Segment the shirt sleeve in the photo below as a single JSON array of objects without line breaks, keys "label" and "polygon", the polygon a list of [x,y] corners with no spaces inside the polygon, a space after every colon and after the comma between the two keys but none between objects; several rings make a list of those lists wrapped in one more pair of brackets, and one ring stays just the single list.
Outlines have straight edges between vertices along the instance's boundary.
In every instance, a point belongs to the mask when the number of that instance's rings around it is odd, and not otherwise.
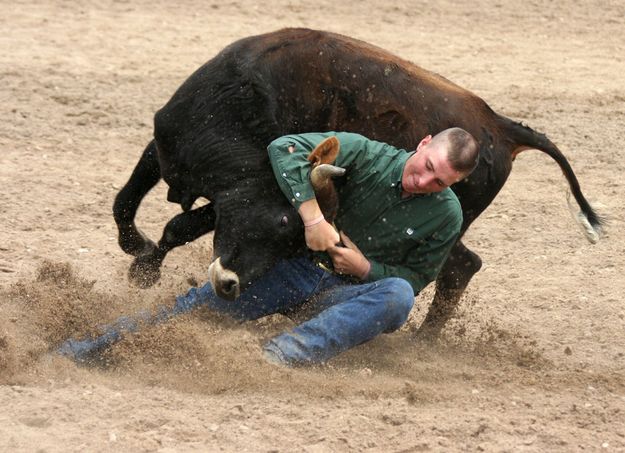
[{"label": "shirt sleeve", "polygon": [[[346,169],[346,174],[350,172],[355,162],[365,159],[367,142],[366,138],[358,134],[330,132],[326,133],[309,133],[283,136],[270,143],[267,149],[272,168],[277,181],[282,191],[293,206],[298,209],[303,202],[312,199],[315,195],[310,180],[311,165],[307,158],[311,151],[324,139],[331,136],[338,136],[341,147],[335,165]],[[293,151],[288,150],[292,145]]]},{"label": "shirt sleeve", "polygon": [[[314,198],[314,192],[309,178],[310,172],[310,163],[307,159],[307,157],[314,147],[305,147],[292,136],[283,136],[271,142],[267,149],[274,174],[280,188],[292,205],[298,209],[303,202]],[[288,148],[294,146],[294,151],[290,152]]]},{"label": "shirt sleeve", "polygon": [[462,214],[459,204],[457,208],[450,212],[439,228],[419,245],[415,246],[402,265],[390,265],[370,260],[372,266],[366,281],[373,281],[389,277],[399,277],[408,281],[413,288],[415,295],[419,294],[428,284],[436,279],[452,248],[459,236],[462,223]]}]

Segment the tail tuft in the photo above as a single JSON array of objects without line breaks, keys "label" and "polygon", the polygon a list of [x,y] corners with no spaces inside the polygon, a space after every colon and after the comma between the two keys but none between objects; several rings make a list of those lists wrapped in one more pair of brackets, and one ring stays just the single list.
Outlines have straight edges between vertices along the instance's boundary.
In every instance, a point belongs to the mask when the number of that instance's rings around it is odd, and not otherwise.
[{"label": "tail tuft", "polygon": [[570,191],[567,191],[567,203],[570,211],[575,221],[579,224],[587,239],[590,243],[595,244],[597,243],[603,234],[603,221],[599,219],[590,219],[583,211],[579,210],[575,204],[571,200],[571,195]]}]

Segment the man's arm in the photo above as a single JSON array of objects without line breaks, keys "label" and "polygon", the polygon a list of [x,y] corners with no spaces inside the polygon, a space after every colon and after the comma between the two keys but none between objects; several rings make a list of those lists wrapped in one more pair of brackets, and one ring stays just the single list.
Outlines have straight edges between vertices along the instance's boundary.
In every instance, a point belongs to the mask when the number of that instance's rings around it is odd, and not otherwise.
[{"label": "man's arm", "polygon": [[[290,202],[298,211],[305,226],[306,243],[309,248],[316,251],[325,251],[339,242],[339,235],[332,226],[324,219],[316,199],[310,180],[311,165],[307,158],[311,151],[322,141],[329,137],[337,134],[330,132],[328,133],[311,133],[283,136],[273,141],[268,147],[268,152],[273,171],[280,188]],[[357,134],[341,133],[341,150],[337,159],[336,165],[343,167],[349,172],[349,168],[357,159],[365,154],[364,143],[367,139]]]},{"label": "man's arm", "polygon": [[306,157],[318,143],[331,134],[305,134],[310,136],[307,140],[303,140],[298,136],[284,136],[273,141],[268,147],[270,161],[279,186],[292,205],[296,207],[305,227],[306,244],[313,251],[324,251],[339,242],[339,236],[335,229],[324,218],[315,196],[310,180],[310,163]]}]

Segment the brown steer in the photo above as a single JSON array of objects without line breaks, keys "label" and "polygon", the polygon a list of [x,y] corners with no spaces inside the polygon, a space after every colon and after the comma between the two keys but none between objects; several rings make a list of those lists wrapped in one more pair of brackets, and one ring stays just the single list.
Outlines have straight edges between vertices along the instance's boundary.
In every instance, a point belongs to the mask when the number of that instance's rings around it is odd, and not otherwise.
[{"label": "brown steer", "polygon": [[[234,299],[280,259],[304,252],[303,229],[299,216],[279,190],[269,163],[265,146],[279,136],[304,132],[349,131],[411,151],[422,137],[455,126],[465,129],[480,142],[480,163],[471,176],[451,186],[461,202],[464,219],[462,234],[496,196],[510,173],[514,157],[523,150],[536,149],[548,154],[560,166],[580,211],[579,218],[589,239],[596,242],[601,232],[602,220],[587,202],[571,167],[556,145],[543,135],[493,111],[481,98],[440,76],[367,43],[333,33],[304,29],[285,29],[272,33],[246,38],[233,43],[191,75],[154,117],[154,134],[130,179],[115,199],[114,214],[119,231],[119,243],[123,250],[136,256],[129,275],[140,284],[149,285],[158,279],[160,264],[169,250],[214,230],[214,256],[229,274],[214,273],[213,286],[220,297]],[[451,315],[470,279],[481,267],[481,259],[458,240],[436,281],[436,294],[424,324],[436,333]],[[133,223],[140,201],[162,176],[169,186],[168,200],[180,204],[184,211],[169,222],[158,245],[147,239]],[[201,196],[211,201],[208,205],[192,210],[194,201]]]}]

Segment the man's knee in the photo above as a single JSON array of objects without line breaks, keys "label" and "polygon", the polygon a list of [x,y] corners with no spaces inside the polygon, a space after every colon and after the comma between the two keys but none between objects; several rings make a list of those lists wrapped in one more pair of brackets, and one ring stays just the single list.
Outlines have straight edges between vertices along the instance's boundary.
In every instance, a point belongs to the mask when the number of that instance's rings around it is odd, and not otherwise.
[{"label": "man's knee", "polygon": [[383,280],[384,283],[387,287],[387,294],[385,300],[386,310],[388,318],[388,325],[384,332],[391,332],[398,329],[405,323],[414,304],[414,292],[412,287],[406,280],[399,278],[388,278]]}]

